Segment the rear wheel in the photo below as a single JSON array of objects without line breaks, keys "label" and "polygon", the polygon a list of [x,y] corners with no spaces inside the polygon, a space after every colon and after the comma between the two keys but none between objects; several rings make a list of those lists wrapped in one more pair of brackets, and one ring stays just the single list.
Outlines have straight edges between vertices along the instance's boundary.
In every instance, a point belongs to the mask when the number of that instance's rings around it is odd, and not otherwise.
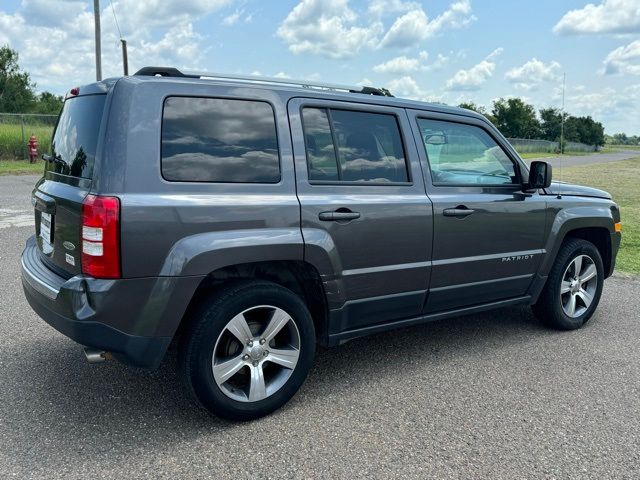
[{"label": "rear wheel", "polygon": [[220,417],[236,420],[247,420],[263,416],[281,407],[294,395],[304,381],[310,369],[315,351],[315,334],[312,319],[305,305],[300,298],[288,289],[269,282],[247,281],[223,289],[194,315],[180,348],[179,359],[183,377],[188,389],[199,403]]},{"label": "rear wheel", "polygon": [[604,282],[604,272],[602,259],[598,250],[592,243],[581,239],[570,239],[563,244],[540,297],[533,307],[534,314],[547,325],[555,328],[567,330],[579,328],[587,322],[593,314],[599,302]]}]

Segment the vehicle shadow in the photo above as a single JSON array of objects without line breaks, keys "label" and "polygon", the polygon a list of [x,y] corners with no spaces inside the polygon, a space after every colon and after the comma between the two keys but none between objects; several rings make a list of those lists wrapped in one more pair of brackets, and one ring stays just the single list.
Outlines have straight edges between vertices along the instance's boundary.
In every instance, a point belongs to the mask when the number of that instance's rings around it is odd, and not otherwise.
[{"label": "vehicle shadow", "polygon": [[[29,455],[37,455],[46,449],[51,459],[51,449],[65,448],[68,453],[69,446],[56,445],[55,439],[63,438],[84,454],[102,454],[106,440],[112,456],[125,455],[139,446],[141,441],[151,447],[166,448],[167,438],[183,441],[204,436],[215,442],[220,440],[220,433],[242,436],[260,431],[264,424],[288,422],[294,424],[299,416],[307,414],[317,402],[323,402],[327,395],[338,396],[355,388],[369,388],[366,383],[375,384],[382,377],[393,375],[405,368],[408,362],[437,366],[450,361],[460,362],[471,361],[475,358],[494,355],[506,346],[528,342],[540,341],[540,336],[554,335],[537,324],[528,307],[503,309],[481,314],[444,320],[355,340],[336,348],[320,349],[310,377],[299,394],[284,408],[259,422],[239,424],[220,420],[192,404],[185,394],[178,377],[175,354],[171,353],[157,371],[149,371],[127,367],[115,361],[94,365],[87,364],[79,347],[60,335],[37,342],[25,349],[21,363],[10,363],[4,377],[20,376],[21,391],[16,396],[8,424],[23,416],[31,416],[31,422],[39,422],[22,432],[23,441],[30,445]],[[17,369],[27,364],[26,371]]]}]

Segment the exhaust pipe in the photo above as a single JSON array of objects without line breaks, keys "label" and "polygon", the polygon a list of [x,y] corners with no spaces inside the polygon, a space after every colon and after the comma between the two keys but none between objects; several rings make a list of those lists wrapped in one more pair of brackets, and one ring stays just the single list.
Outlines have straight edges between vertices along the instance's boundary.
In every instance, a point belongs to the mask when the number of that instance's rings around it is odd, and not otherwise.
[{"label": "exhaust pipe", "polygon": [[111,353],[89,347],[85,347],[84,350],[85,356],[88,362],[92,364],[104,362],[112,357]]}]

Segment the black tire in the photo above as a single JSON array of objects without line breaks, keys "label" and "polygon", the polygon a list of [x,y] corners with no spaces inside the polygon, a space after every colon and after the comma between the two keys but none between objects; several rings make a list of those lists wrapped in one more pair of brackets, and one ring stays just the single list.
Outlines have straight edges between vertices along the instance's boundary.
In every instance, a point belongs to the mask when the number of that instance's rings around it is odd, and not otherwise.
[{"label": "black tire", "polygon": [[[178,363],[183,382],[191,396],[203,407],[221,418],[244,421],[258,418],[267,415],[286,404],[297,392],[305,380],[312,365],[315,353],[315,330],[311,315],[301,298],[288,289],[274,283],[263,281],[238,281],[223,288],[197,308],[188,320],[189,324],[179,346]],[[229,397],[215,381],[212,366],[212,360],[216,343],[225,330],[229,321],[241,312],[260,305],[270,305],[283,309],[291,318],[299,334],[299,357],[286,382],[276,391],[262,400],[254,401],[239,401]]]},{"label": "black tire", "polygon": [[[580,328],[590,319],[598,305],[604,282],[604,270],[601,256],[597,248],[591,242],[581,239],[567,239],[561,247],[540,296],[537,301],[532,307],[535,316],[549,327],[561,330],[572,330]],[[592,259],[597,271],[597,275],[593,299],[589,306],[579,316],[573,317],[566,314],[563,308],[562,298],[560,290],[565,272],[574,259],[581,255],[586,255]]]}]

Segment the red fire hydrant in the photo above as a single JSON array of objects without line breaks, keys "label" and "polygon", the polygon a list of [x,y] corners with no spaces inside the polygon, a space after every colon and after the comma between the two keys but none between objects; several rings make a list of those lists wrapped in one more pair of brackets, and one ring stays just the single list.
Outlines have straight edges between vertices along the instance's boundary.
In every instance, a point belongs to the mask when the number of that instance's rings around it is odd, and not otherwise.
[{"label": "red fire hydrant", "polygon": [[34,163],[36,161],[38,154],[38,142],[36,137],[33,133],[29,139],[28,144],[27,144],[30,163]]}]

